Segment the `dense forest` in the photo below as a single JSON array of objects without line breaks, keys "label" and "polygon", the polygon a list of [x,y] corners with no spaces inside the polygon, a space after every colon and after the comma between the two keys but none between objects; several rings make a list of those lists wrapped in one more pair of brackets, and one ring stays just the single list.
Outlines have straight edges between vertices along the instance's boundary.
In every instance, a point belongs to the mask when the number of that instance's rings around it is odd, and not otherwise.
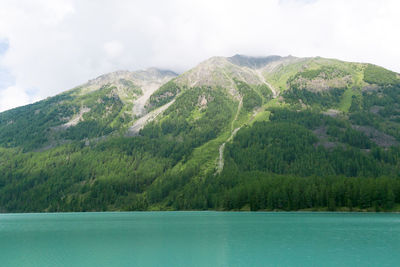
[{"label": "dense forest", "polygon": [[[195,179],[199,166],[195,165],[186,168],[178,173],[172,168],[180,162],[185,162],[194,148],[215,137],[217,129],[211,128],[190,136],[183,131],[192,127],[172,116],[160,125],[150,124],[135,138],[116,137],[107,141],[87,146],[82,142],[69,144],[44,153],[20,153],[16,150],[1,150],[1,160],[0,201],[3,211],[78,211],[111,210],[181,209],[256,210],[297,210],[301,209],[322,210],[393,210],[400,202],[400,176],[399,166],[400,148],[384,149],[371,142],[364,134],[346,127],[345,122],[308,111],[298,112],[287,109],[273,109],[270,122],[257,122],[240,130],[232,143],[228,144],[225,154],[226,161],[224,171],[218,175],[210,174],[200,179]],[[329,137],[339,145],[330,149],[318,144],[318,139],[312,130],[322,126],[339,130],[329,130]],[[184,141],[174,141],[180,134],[185,137]],[[358,148],[369,148],[368,153]],[[219,112],[210,110],[215,116]],[[177,133],[170,129],[180,129]]]}]

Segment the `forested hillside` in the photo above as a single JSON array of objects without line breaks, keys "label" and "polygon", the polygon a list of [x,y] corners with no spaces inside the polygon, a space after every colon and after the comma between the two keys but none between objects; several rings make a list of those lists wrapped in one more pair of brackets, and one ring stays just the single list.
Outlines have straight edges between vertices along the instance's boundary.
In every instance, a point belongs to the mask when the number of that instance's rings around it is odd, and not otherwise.
[{"label": "forested hillside", "polygon": [[57,96],[26,106],[0,113],[0,212],[143,210],[329,210],[362,211],[400,211],[400,75],[372,64],[352,63],[332,59],[283,57],[276,56],[256,58],[237,55],[230,58],[215,57],[178,76],[172,72],[153,69],[136,72],[117,72],[102,76]]}]

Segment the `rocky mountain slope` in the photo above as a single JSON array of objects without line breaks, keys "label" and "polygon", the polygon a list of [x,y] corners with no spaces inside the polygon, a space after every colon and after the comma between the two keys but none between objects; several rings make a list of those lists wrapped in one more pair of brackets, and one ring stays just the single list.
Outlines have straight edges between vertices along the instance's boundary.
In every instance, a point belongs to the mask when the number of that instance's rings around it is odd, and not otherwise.
[{"label": "rocky mountain slope", "polygon": [[254,57],[236,55],[232,57],[213,57],[182,74],[154,69],[132,72],[120,71],[104,75],[64,93],[33,104],[0,113],[0,211],[62,211],[184,209],[222,209],[283,210],[316,209],[396,210],[400,201],[400,147],[400,75],[372,64],[343,62],[336,59],[283,57],[278,56]]},{"label": "rocky mountain slope", "polygon": [[48,149],[75,140],[85,140],[102,137],[115,133],[122,133],[139,117],[143,116],[145,112],[145,104],[153,93],[162,85],[178,75],[173,72],[153,68],[143,71],[130,72],[126,71],[119,71],[103,75],[64,93],[30,105],[1,113],[0,124],[0,143],[6,147],[19,147],[25,150],[39,150]]}]

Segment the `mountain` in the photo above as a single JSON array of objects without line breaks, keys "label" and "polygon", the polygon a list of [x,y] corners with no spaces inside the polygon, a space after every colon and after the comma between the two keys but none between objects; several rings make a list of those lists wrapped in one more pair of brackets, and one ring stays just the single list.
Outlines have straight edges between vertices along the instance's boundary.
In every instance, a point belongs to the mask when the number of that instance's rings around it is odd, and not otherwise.
[{"label": "mountain", "polygon": [[258,57],[236,55],[232,57],[213,57],[179,75],[171,71],[153,68],[137,72],[119,71],[104,75],[63,93],[33,104],[0,113],[0,211],[9,212],[132,210],[177,210],[200,209],[231,210],[336,210],[389,211],[400,210],[400,76],[396,73],[372,64],[347,62],[319,57],[305,58],[272,56]]},{"label": "mountain", "polygon": [[4,112],[0,116],[0,144],[5,147],[18,147],[26,151],[46,150],[71,141],[92,138],[99,138],[113,133],[124,132],[134,118],[142,116],[145,110],[144,106],[149,97],[163,84],[177,76],[174,72],[152,68],[144,71],[131,72],[127,71],[119,71],[103,75],[71,90],[51,98],[23,107]]}]

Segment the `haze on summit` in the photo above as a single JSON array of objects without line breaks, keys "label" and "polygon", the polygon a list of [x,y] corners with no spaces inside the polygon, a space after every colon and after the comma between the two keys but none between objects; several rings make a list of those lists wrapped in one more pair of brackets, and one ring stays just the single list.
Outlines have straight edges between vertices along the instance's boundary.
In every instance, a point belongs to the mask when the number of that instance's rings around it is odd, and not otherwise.
[{"label": "haze on summit", "polygon": [[301,57],[318,56],[358,62],[370,62],[400,73],[400,36],[396,33],[400,27],[400,2],[395,0],[382,1],[362,0],[291,0],[213,1],[209,0],[197,1],[174,0],[170,1],[88,1],[58,0],[22,1],[2,0],[0,11],[0,111],[27,104],[67,90],[105,73],[120,70],[130,70],[145,69],[153,66],[181,73],[211,56],[230,56],[238,53],[254,56],[281,55],[292,55]]}]

